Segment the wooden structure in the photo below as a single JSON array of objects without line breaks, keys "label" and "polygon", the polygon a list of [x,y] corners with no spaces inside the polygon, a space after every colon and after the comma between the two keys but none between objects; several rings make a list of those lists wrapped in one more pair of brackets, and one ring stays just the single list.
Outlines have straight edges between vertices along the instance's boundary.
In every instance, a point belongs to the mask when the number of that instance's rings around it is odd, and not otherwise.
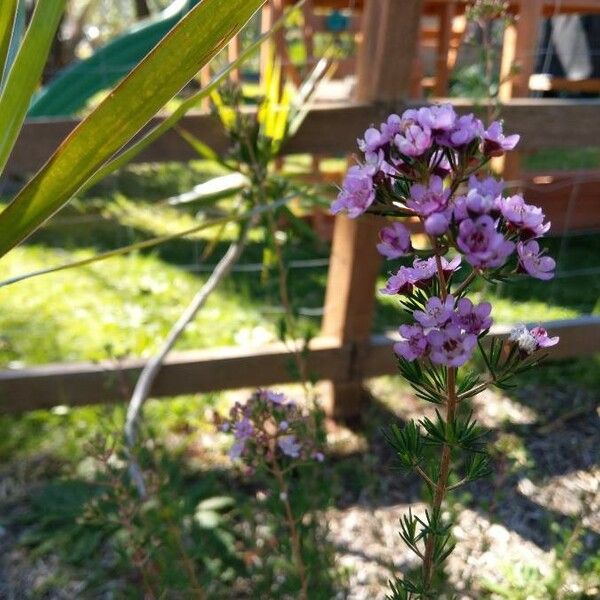
[{"label": "wooden structure", "polygon": [[[381,264],[374,247],[380,223],[374,218],[351,220],[341,216],[336,218],[322,335],[312,342],[308,369],[329,384],[329,413],[337,417],[355,417],[361,410],[362,379],[397,372],[392,350],[393,335],[371,337],[376,278]],[[362,22],[362,47],[358,62],[358,96],[354,102],[315,108],[283,152],[337,155],[353,152],[357,138],[369,124],[381,122],[389,112],[401,112],[411,105],[406,100],[417,46],[420,17],[431,6],[459,5],[465,3],[433,0],[368,0]],[[123,400],[130,392],[142,362],[129,360],[118,363],[59,365],[0,372],[0,411],[15,411],[49,407],[58,404],[82,404]],[[290,382],[287,351],[278,345],[256,350],[228,349],[180,354],[170,357],[156,382],[151,395],[161,396]],[[600,138],[600,101],[528,100],[509,100],[503,108],[507,131],[518,131],[523,137],[522,148],[526,149],[596,147]],[[76,123],[72,120],[27,122],[7,167],[7,173],[37,170]],[[600,317],[589,317],[547,325],[553,333],[561,334],[562,342],[553,352],[556,358],[588,355],[600,351]],[[195,154],[175,131],[169,131],[136,159],[141,162],[195,159]],[[216,118],[206,114],[187,116],[181,125],[220,152],[228,143]],[[600,226],[599,214],[590,200],[590,213],[582,221],[583,226]],[[471,102],[455,102],[460,112],[478,111]],[[556,213],[565,212],[566,200],[559,198]],[[534,0],[537,9],[544,10],[548,3]],[[518,35],[525,36],[522,23]],[[312,0],[317,7],[321,0]]]},{"label": "wooden structure", "polygon": [[[105,361],[97,363],[58,364],[14,370],[0,371],[0,413],[15,413],[64,405],[76,406],[122,402],[128,400],[144,363],[140,360],[129,360],[122,361]],[[293,382],[289,367],[289,351],[281,343],[256,349],[232,348],[182,352],[169,355],[152,388],[152,397],[160,397],[244,388],[279,385]],[[358,347],[352,344],[339,345],[337,340],[330,338],[317,338],[311,343],[308,364],[310,371],[321,380],[341,381],[355,376],[357,351],[362,357],[361,374],[366,378],[397,374],[397,367],[392,348],[398,337],[391,333],[371,337]],[[562,343],[551,349],[551,357],[557,359],[589,356],[599,352],[600,317],[587,317],[573,320],[546,323],[552,334],[560,335]],[[508,334],[507,328],[498,328],[493,333],[502,338]]]}]

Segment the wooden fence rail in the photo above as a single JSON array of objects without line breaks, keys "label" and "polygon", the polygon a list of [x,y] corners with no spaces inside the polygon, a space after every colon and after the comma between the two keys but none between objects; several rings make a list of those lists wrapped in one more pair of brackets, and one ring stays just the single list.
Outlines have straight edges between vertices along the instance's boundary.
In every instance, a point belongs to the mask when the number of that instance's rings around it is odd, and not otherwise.
[{"label": "wooden fence rail", "polygon": [[[54,364],[15,370],[0,371],[0,413],[16,413],[62,405],[77,406],[121,402],[128,399],[144,361],[136,359],[121,361],[106,361],[95,363]],[[292,383],[294,379],[289,368],[289,352],[281,343],[263,347],[246,349],[240,348],[226,348],[174,353],[167,359],[152,389],[152,397],[161,397]],[[308,370],[320,381],[351,381],[356,379],[356,345],[351,343],[339,345],[337,338],[318,338],[312,341],[308,358]],[[550,358],[559,359],[589,356],[599,351],[600,317],[582,317],[577,319],[549,322],[545,324],[552,335],[560,335],[561,343],[550,351]],[[374,336],[359,351],[363,357],[360,378],[366,378],[397,374],[397,367],[392,347],[398,339],[397,333]],[[501,338],[507,337],[508,327],[495,327],[492,334]]]},{"label": "wooden fence rail", "polygon": [[[600,146],[600,100],[524,99],[515,99],[505,104],[502,110],[506,131],[519,132],[522,137],[520,148],[524,150],[594,147]],[[349,103],[314,106],[297,134],[284,148],[284,154],[342,155],[356,151],[356,137],[361,136],[370,123],[379,123],[391,112],[401,112],[416,103],[399,102],[395,103]],[[70,119],[37,119],[26,122],[18,140],[6,170],[7,175],[35,171],[43,164],[79,121]],[[140,163],[190,160],[199,157],[175,130],[170,130],[133,160]],[[188,130],[219,152],[224,152],[229,145],[217,118],[208,114],[188,114],[180,123],[180,127]],[[482,112],[482,107],[471,102],[452,99],[460,112]],[[148,127],[154,126],[162,120],[157,116]]]}]

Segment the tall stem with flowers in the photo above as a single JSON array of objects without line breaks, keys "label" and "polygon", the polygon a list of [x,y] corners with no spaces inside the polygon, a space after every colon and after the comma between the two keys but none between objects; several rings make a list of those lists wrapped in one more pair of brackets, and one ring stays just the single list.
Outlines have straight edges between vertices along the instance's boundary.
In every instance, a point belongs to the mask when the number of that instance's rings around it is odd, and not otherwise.
[{"label": "tall stem with flowers", "polygon": [[[483,431],[464,407],[465,401],[491,386],[505,388],[513,376],[538,363],[542,350],[559,342],[542,328],[515,327],[507,341],[485,340],[492,324],[490,302],[474,303],[467,295],[479,278],[495,283],[527,275],[544,281],[552,278],[556,262],[541,250],[539,240],[550,228],[541,209],[526,203],[521,195],[503,196],[503,181],[480,175],[491,159],[515,148],[519,135],[504,136],[502,124],[496,120],[487,127],[472,114],[459,116],[449,104],[407,110],[402,116],[392,114],[379,128],[370,127],[358,144],[363,160],[349,169],[342,189],[331,210],[335,213],[344,211],[353,219],[367,212],[390,217],[391,223],[382,229],[378,251],[389,260],[404,258],[404,265],[391,275],[382,293],[397,297],[410,322],[399,327],[400,340],[394,347],[400,371],[420,398],[435,405],[435,417],[411,421],[402,429],[393,425],[386,435],[402,467],[418,473],[427,489],[429,507],[422,517],[410,512],[402,518],[400,536],[421,562],[420,572],[414,577],[395,578],[390,584],[389,600],[415,600],[439,598],[442,566],[453,549],[450,523],[441,514],[448,492],[489,473]],[[427,249],[415,250],[405,219],[420,222],[427,240]],[[487,369],[483,375],[465,366],[478,353]]]},{"label": "tall stem with flowers", "polygon": [[289,539],[291,558],[298,583],[298,600],[309,600],[310,575],[304,558],[302,516],[294,507],[292,501],[293,487],[291,483],[299,468],[314,462],[321,463],[325,458],[320,450],[318,436],[312,416],[304,413],[298,405],[283,394],[269,390],[257,390],[245,404],[237,403],[233,406],[227,419],[220,419],[218,423],[220,431],[233,434],[235,440],[229,454],[231,458],[241,463],[248,475],[258,472],[267,477],[273,490],[278,495]]}]

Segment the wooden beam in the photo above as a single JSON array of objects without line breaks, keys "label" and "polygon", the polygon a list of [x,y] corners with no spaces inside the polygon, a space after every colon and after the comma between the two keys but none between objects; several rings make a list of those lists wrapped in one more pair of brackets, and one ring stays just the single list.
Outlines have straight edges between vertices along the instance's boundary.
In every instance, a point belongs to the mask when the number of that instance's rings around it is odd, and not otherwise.
[{"label": "wooden beam", "polygon": [[[520,133],[522,137],[520,147],[524,149],[597,147],[600,139],[600,100],[529,99],[515,99],[503,105],[502,112],[507,131]],[[310,112],[296,136],[287,143],[283,150],[284,154],[315,153],[325,155],[342,155],[356,151],[356,140],[371,123],[378,124],[391,112],[400,112],[416,104],[403,102],[380,105],[356,102],[352,103],[317,105]],[[20,174],[38,170],[79,122],[73,119],[34,119],[25,123],[7,166],[6,174]],[[199,157],[175,130],[169,130],[132,162],[143,163],[192,160]],[[180,125],[204,141],[220,153],[226,151],[229,143],[217,118],[209,114],[193,113],[183,118]],[[460,113],[474,112],[483,114],[483,109],[472,102],[452,99]],[[157,116],[147,127],[154,127],[163,120]]]},{"label": "wooden beam", "polygon": [[[129,398],[145,360],[126,360],[95,363],[57,364],[16,370],[0,371],[0,412],[18,412],[48,408],[61,404],[75,405],[122,402]],[[155,382],[151,395],[159,397],[280,384],[296,380],[289,370],[289,351],[283,344],[275,344],[267,347],[251,349],[227,348],[177,353],[168,357]],[[321,379],[344,379],[347,375],[350,363],[350,349],[340,347],[337,340],[321,338],[311,342],[308,363],[309,371]]]},{"label": "wooden beam", "polygon": [[[48,408],[61,404],[73,406],[127,402],[144,360],[125,360],[93,363],[56,364],[12,370],[0,371],[0,413],[15,413]],[[289,369],[289,352],[282,344],[276,344],[258,349],[225,348],[177,353],[168,358],[153,387],[152,396],[157,398],[205,392],[278,385],[297,381]],[[358,348],[340,344],[333,338],[317,338],[311,342],[308,358],[310,370],[320,379],[348,380],[355,362],[353,356],[357,351],[363,356],[361,376],[368,378],[397,373],[397,365],[392,347],[399,337],[394,333],[370,337]],[[550,349],[550,359],[564,359],[590,356],[600,352],[600,317],[588,317],[544,323],[550,334],[561,336],[560,345]],[[508,336],[511,327],[497,326],[491,332],[501,338]]]},{"label": "wooden beam", "polygon": [[516,23],[508,26],[505,31],[500,74],[501,83],[499,93],[501,101],[507,101],[517,96],[527,96],[529,89],[529,78],[533,74],[536,60],[540,29],[542,21],[543,0],[527,0],[527,2],[521,2]]}]

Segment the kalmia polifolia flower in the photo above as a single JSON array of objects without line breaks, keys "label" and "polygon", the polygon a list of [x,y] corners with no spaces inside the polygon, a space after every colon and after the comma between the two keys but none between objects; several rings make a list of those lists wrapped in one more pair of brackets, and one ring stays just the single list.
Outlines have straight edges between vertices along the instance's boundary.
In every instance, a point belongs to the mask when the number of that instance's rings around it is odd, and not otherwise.
[{"label": "kalmia polifolia flower", "polygon": [[348,170],[341,190],[336,201],[331,204],[331,211],[336,214],[345,210],[350,218],[355,218],[364,213],[374,201],[375,197],[375,189],[373,184],[372,169],[368,167],[359,165],[354,165]]},{"label": "kalmia polifolia flower", "polygon": [[438,364],[453,367],[459,367],[468,361],[471,357],[475,346],[477,342],[477,336],[472,334],[462,332],[460,327],[452,324],[440,329],[434,329],[427,333],[427,340],[431,347],[431,352],[430,357],[432,362]]},{"label": "kalmia polifolia flower", "polygon": [[467,298],[465,297],[458,300],[455,313],[453,317],[453,323],[461,328],[467,333],[479,336],[484,331],[488,330],[492,324],[492,320],[490,317],[492,307],[490,303],[486,302],[475,305]]},{"label": "kalmia polifolia flower", "polygon": [[520,136],[517,134],[508,136],[504,136],[502,124],[498,121],[493,121],[483,135],[484,142],[483,149],[483,153],[487,156],[500,156],[506,152],[514,149],[520,140]]},{"label": "kalmia polifolia flower", "polygon": [[294,435],[290,435],[283,437],[279,438],[277,443],[282,452],[287,456],[293,458],[298,458],[300,455],[301,445],[298,441]]},{"label": "kalmia polifolia flower", "polygon": [[398,357],[411,361],[424,357],[427,353],[429,349],[429,345],[423,329],[419,324],[413,325],[403,325],[398,329],[403,339],[394,345],[394,351]]},{"label": "kalmia polifolia flower", "polygon": [[444,184],[442,179],[437,176],[433,176],[430,180],[428,185],[418,184],[411,186],[410,191],[410,198],[406,201],[407,206],[424,218],[434,213],[441,212],[446,209],[451,192],[449,188],[444,189]]},{"label": "kalmia polifolia flower", "polygon": [[426,328],[435,327],[442,327],[449,322],[453,314],[455,303],[453,296],[448,295],[444,301],[438,297],[430,297],[423,310],[415,310],[413,313],[415,320],[422,326]]},{"label": "kalmia polifolia flower", "polygon": [[502,234],[498,233],[493,219],[486,215],[474,219],[465,219],[460,223],[457,244],[460,250],[465,253],[467,261],[473,266],[479,268],[497,268],[503,265],[514,250],[514,243],[506,240]]},{"label": "kalmia polifolia flower", "polygon": [[526,243],[520,242],[517,243],[517,251],[519,258],[519,269],[533,277],[542,280],[551,280],[554,276],[554,270],[556,265],[555,260],[548,256],[545,256],[541,250],[537,241],[532,240]]},{"label": "kalmia polifolia flower", "polygon": [[389,259],[395,259],[409,254],[412,250],[411,239],[409,230],[401,223],[396,221],[392,224],[382,229],[380,233],[381,242],[377,246],[379,253]]},{"label": "kalmia polifolia flower", "polygon": [[510,197],[502,199],[500,205],[501,211],[503,216],[510,225],[521,232],[527,237],[539,237],[545,234],[550,228],[550,223],[543,224],[545,216],[541,208],[533,205],[526,204],[521,195],[515,195]]}]

